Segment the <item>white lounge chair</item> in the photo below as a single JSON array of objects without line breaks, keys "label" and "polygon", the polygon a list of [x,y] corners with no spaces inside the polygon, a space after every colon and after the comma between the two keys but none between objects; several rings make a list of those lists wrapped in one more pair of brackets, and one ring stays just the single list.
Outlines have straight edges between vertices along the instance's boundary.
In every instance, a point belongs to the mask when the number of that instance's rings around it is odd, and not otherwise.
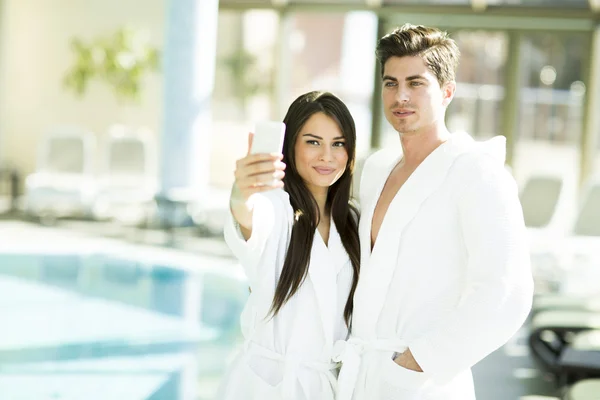
[{"label": "white lounge chair", "polygon": [[36,172],[28,176],[25,181],[25,189],[23,205],[26,214],[50,222],[63,217],[89,217],[91,204],[96,193],[95,164],[96,138],[92,132],[73,127],[54,128],[43,140],[39,149]]},{"label": "white lounge chair", "polygon": [[133,129],[120,125],[111,127],[103,144],[103,160],[102,171],[99,177],[98,192],[94,202],[93,213],[96,219],[105,220],[110,219],[126,225],[138,225],[146,222],[153,210],[153,199],[158,185],[156,175],[157,163],[157,155],[155,141],[150,132],[144,129]]}]

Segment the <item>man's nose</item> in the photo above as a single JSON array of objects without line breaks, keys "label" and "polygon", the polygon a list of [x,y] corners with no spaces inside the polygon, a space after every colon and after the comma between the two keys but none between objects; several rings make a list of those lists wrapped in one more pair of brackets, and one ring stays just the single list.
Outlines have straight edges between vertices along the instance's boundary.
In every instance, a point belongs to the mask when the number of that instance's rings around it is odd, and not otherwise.
[{"label": "man's nose", "polygon": [[407,103],[409,100],[409,93],[408,89],[402,86],[399,86],[397,92],[396,96],[396,100],[400,103]]}]

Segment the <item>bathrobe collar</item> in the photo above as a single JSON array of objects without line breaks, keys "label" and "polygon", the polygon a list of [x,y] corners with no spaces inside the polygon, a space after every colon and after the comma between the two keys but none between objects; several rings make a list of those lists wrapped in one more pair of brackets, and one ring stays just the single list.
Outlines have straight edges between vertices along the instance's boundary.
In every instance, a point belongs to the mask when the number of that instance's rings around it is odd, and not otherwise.
[{"label": "bathrobe collar", "polygon": [[[476,142],[466,133],[455,133],[448,140],[437,148],[421,163],[396,194],[390,204],[379,231],[373,250],[371,252],[371,229],[374,210],[390,172],[401,159],[397,154],[393,157],[387,153],[382,154],[381,160],[374,160],[375,166],[365,173],[373,174],[362,181],[372,181],[372,194],[362,206],[362,215],[359,232],[361,247],[361,275],[354,302],[354,327],[367,335],[366,328],[370,336],[374,336],[377,321],[389,288],[395,270],[400,241],[405,229],[417,214],[421,205],[442,185],[452,164],[458,156],[474,148]],[[503,136],[481,144],[482,151],[488,151],[499,160],[504,160],[504,156],[499,149],[504,149]]]}]

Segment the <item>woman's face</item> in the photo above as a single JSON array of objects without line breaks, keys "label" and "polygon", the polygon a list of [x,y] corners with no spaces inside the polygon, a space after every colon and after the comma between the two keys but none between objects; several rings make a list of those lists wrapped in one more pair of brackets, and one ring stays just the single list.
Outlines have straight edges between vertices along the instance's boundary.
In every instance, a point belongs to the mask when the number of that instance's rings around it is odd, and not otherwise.
[{"label": "woman's face", "polygon": [[322,194],[342,176],[347,166],[348,158],[345,139],[340,128],[333,118],[319,112],[312,115],[303,126],[296,139],[295,148],[295,162],[298,173],[313,195]]}]

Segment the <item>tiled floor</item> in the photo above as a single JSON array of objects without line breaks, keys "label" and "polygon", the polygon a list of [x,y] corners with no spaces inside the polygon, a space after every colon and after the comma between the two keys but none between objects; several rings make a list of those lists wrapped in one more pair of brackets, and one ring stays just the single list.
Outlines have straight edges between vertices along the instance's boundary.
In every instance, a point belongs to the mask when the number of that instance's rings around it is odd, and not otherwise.
[{"label": "tiled floor", "polygon": [[525,395],[552,396],[558,393],[554,382],[537,369],[529,354],[529,350],[526,344],[527,327],[524,327],[508,344],[490,355],[473,368],[477,400],[518,400]]}]

